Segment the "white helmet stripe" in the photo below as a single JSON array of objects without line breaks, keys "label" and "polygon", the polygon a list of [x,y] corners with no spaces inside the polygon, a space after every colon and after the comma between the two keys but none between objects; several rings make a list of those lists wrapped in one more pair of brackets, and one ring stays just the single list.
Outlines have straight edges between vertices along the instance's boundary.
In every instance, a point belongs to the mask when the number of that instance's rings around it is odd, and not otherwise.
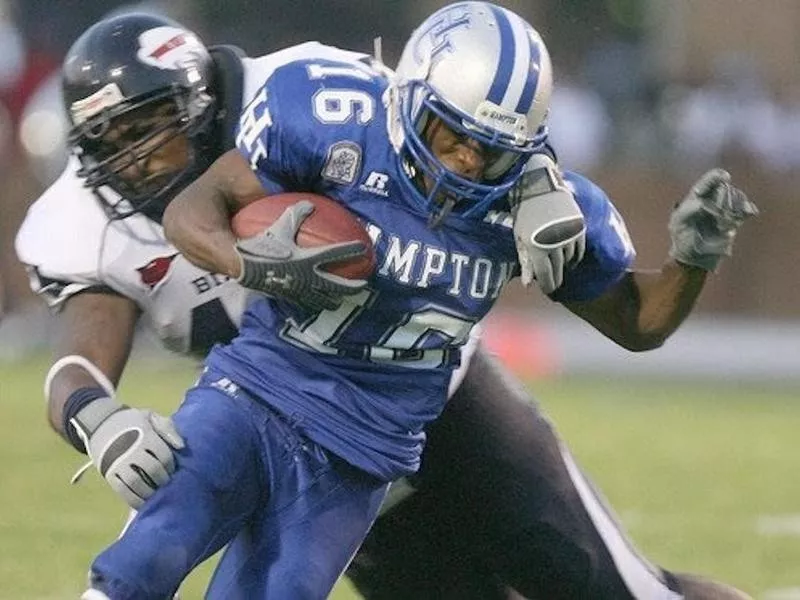
[{"label": "white helmet stripe", "polygon": [[497,22],[501,43],[501,52],[497,71],[488,96],[488,100],[521,114],[527,113],[532,106],[538,84],[540,52],[538,46],[529,32],[525,23],[515,15],[511,15],[504,9],[491,5],[492,12]]},{"label": "white helmet stripe", "polygon": [[[530,100],[533,94],[530,90],[534,89],[537,83],[535,75],[531,68],[531,46],[530,39],[523,21],[517,18],[509,18],[514,40],[514,61],[511,81],[505,97],[503,105],[518,113],[526,114],[530,107]],[[526,106],[521,106],[525,95],[529,96]]]}]

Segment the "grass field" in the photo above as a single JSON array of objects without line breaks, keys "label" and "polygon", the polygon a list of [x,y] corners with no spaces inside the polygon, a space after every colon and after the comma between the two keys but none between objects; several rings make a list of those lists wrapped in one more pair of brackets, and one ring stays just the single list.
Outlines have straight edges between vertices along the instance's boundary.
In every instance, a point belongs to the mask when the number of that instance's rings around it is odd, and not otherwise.
[{"label": "grass field", "polygon": [[[798,439],[800,432],[800,390],[735,387],[722,388],[695,384],[560,380],[536,382],[537,394],[578,458],[615,507],[636,543],[651,559],[672,568],[706,573],[741,587],[758,598],[800,597],[774,591],[800,587],[800,515],[800,489]],[[95,473],[73,488],[67,482],[82,458],[69,450],[45,425],[41,387],[46,361],[0,365],[0,417],[4,432],[0,455],[2,482],[0,489],[0,600],[50,600],[78,598],[91,557],[115,536],[124,518],[125,509]],[[185,363],[154,364],[140,361],[132,364],[120,393],[130,403],[170,410],[196,373]],[[205,565],[184,586],[184,599],[200,598],[210,569]],[[337,600],[356,598],[344,582],[333,597]]]}]

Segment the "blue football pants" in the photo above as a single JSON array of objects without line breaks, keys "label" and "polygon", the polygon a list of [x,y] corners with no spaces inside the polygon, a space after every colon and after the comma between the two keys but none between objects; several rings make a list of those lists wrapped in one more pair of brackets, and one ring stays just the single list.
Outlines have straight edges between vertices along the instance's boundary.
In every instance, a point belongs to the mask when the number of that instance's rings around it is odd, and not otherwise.
[{"label": "blue football pants", "polygon": [[371,527],[388,486],[363,471],[356,469],[301,435],[290,423],[263,404],[259,404],[225,377],[207,370],[174,415],[175,424],[187,446],[177,453],[178,468],[170,482],[156,492],[144,505],[123,535],[97,557],[92,566],[92,585],[113,600],[169,599],[190,571],[230,542],[216,569],[206,597],[213,600],[302,599],[325,599]]}]

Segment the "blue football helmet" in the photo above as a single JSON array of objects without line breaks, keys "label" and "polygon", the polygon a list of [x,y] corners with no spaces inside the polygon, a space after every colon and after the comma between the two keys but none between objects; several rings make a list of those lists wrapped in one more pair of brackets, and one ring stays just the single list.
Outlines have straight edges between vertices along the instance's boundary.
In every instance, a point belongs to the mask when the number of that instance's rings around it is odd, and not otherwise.
[{"label": "blue football helmet", "polygon": [[[548,109],[552,86],[550,55],[540,36],[527,22],[511,11],[487,2],[460,2],[441,9],[428,18],[414,32],[405,47],[396,71],[398,125],[402,134],[396,146],[408,177],[405,181],[437,222],[452,210],[463,217],[480,218],[506,196],[518,180],[529,157],[543,148],[548,135],[544,122]],[[425,129],[431,118],[438,118],[457,134],[470,137],[483,145],[487,159],[483,179],[475,182],[451,171],[434,155],[425,139]],[[432,187],[424,192],[419,185],[420,176],[433,182]]]}]

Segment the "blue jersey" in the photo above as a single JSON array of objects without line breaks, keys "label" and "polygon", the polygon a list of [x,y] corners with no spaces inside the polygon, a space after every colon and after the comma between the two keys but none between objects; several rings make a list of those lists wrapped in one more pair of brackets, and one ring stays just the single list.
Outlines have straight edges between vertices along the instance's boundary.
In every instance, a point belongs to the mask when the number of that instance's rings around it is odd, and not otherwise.
[{"label": "blue jersey", "polygon": [[[282,414],[309,437],[351,463],[387,481],[417,470],[424,440],[423,427],[443,409],[449,378],[472,328],[489,311],[507,282],[519,272],[509,213],[500,207],[481,220],[450,215],[434,230],[428,226],[428,214],[399,181],[405,176],[387,132],[386,78],[362,64],[321,61],[299,61],[277,69],[243,112],[236,143],[268,192],[309,191],[328,196],[343,204],[364,222],[375,244],[377,267],[367,289],[345,300],[339,309],[310,314],[285,301],[263,298],[253,303],[244,316],[239,336],[231,345],[214,349],[207,362]],[[570,180],[587,215],[593,238],[588,244],[596,260],[569,273],[564,296],[576,300],[597,296],[621,276],[632,257],[608,220],[616,212],[600,189],[576,175]]]}]

